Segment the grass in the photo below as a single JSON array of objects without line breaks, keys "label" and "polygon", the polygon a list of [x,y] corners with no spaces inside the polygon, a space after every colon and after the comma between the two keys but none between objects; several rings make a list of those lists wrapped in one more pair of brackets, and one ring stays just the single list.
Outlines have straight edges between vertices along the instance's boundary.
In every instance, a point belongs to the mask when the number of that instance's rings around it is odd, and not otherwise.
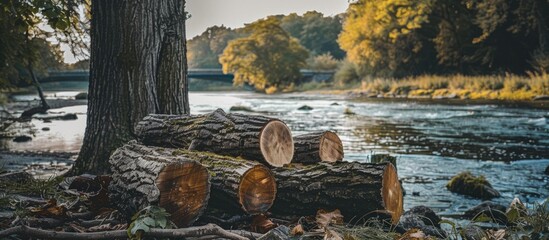
[{"label": "grass", "polygon": [[51,178],[46,180],[42,180],[34,179],[28,181],[22,182],[6,181],[0,182],[0,189],[2,189],[2,192],[6,194],[15,194],[27,196],[37,196],[45,198],[50,198],[55,197],[60,194],[60,190],[58,188],[59,183],[64,179],[61,177],[57,177],[55,178]]},{"label": "grass", "polygon": [[[424,75],[400,79],[371,78],[367,77],[362,80],[360,86],[350,84],[344,88],[348,91],[367,92],[371,95],[397,96],[404,97],[452,98],[471,99],[508,100],[532,100],[535,96],[549,95],[549,74],[531,74],[527,76],[521,76],[508,74],[506,75],[490,75],[476,76],[454,75],[449,76],[431,75]],[[337,88],[331,93],[338,93]],[[304,90],[311,89],[308,85]]]}]

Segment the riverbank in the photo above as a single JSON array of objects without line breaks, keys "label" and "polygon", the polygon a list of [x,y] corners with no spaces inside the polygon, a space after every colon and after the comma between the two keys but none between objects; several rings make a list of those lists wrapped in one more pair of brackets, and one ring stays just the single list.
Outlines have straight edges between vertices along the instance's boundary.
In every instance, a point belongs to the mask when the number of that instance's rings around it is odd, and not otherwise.
[{"label": "riverbank", "polygon": [[328,84],[320,83],[306,83],[295,90],[327,94],[346,94],[352,97],[383,98],[430,99],[492,100],[507,101],[549,101],[549,74],[528,76],[507,75],[501,76],[494,75],[480,76],[469,76],[457,75],[447,76],[425,75],[397,80],[396,79],[370,78],[357,82],[341,86],[332,86]]}]

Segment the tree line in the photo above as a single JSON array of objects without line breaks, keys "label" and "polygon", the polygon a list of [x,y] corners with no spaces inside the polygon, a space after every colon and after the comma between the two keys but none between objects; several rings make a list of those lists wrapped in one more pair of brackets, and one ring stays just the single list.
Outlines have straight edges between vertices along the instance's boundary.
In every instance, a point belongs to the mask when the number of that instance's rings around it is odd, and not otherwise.
[{"label": "tree line", "polygon": [[[260,90],[276,91],[296,82],[299,74],[281,75],[272,71],[296,72],[297,66],[316,69],[337,69],[336,80],[343,84],[369,77],[398,78],[428,74],[444,75],[453,74],[471,75],[545,73],[549,71],[549,41],[547,36],[549,31],[549,2],[545,0],[485,0],[481,1],[463,0],[456,1],[442,0],[413,1],[408,0],[361,0],[351,3],[346,13],[327,18],[318,12],[308,12],[301,16],[296,14],[270,16],[237,29],[232,29],[222,26],[209,27],[204,33],[189,40],[189,67],[194,68],[221,68],[237,75],[235,83],[239,84],[244,82],[254,85]],[[271,44],[283,38],[287,44]],[[291,57],[283,59],[274,57],[278,54]],[[292,41],[296,43],[293,48],[287,46]]]},{"label": "tree line", "polygon": [[459,73],[469,75],[510,73],[523,74],[530,71],[545,72],[549,71],[549,14],[549,0],[484,0],[480,1],[466,0],[431,0],[423,1],[401,0],[360,0],[350,5],[342,31],[337,41],[347,53],[349,61],[357,65],[362,74],[385,77],[402,77],[423,74],[446,74]]},{"label": "tree line", "polygon": [[325,70],[335,69],[337,65],[337,59],[345,58],[345,53],[339,46],[336,39],[342,28],[343,15],[327,16],[315,11],[311,11],[301,15],[294,14],[269,16],[249,24],[242,28],[232,29],[222,26],[214,26],[209,28],[203,33],[188,41],[188,56],[190,68],[222,68],[226,72],[235,73],[234,84],[242,84],[246,83],[254,86],[257,90],[269,93],[280,91],[296,82],[300,77],[300,68],[309,68]]}]

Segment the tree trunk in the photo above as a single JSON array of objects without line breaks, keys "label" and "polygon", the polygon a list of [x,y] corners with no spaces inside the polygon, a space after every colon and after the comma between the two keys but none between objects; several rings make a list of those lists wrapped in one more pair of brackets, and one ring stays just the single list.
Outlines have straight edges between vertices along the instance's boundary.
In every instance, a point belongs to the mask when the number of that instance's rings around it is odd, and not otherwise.
[{"label": "tree trunk", "polygon": [[32,63],[30,60],[27,67],[34,85],[39,95],[41,103],[41,106],[44,111],[44,112],[51,108],[50,107],[47,102],[44,95],[42,88],[35,74],[33,68]]},{"label": "tree trunk", "polygon": [[339,209],[347,220],[352,219],[362,219],[380,213],[390,214],[393,223],[397,223],[403,211],[403,198],[402,191],[395,168],[391,163],[377,164],[369,164],[353,162],[340,162],[333,164],[323,163],[301,166],[293,166],[289,168],[275,168],[273,171],[278,185],[277,196],[271,212],[278,216],[305,216],[314,215],[320,209],[328,210]]},{"label": "tree trunk", "polygon": [[179,149],[145,146],[132,141],[120,149],[131,149],[134,155],[148,155],[161,156],[164,158],[175,158],[198,162],[209,170],[211,182],[211,196],[208,205],[217,209],[221,209],[227,212],[239,214],[243,212],[249,214],[257,214],[266,212],[272,205],[275,199],[276,193],[276,183],[274,177],[269,169],[258,163],[236,158],[226,157],[204,152],[196,152]]},{"label": "tree trunk", "polygon": [[148,0],[139,1],[121,0],[117,1],[103,0],[92,0],[90,80],[86,131],[79,157],[69,174],[79,174],[85,172],[100,174],[109,171],[108,158],[114,150],[135,137],[134,126],[149,113],[172,114],[184,114],[189,113],[188,93],[186,72],[187,72],[184,4],[184,0],[168,0],[164,1]]},{"label": "tree trunk", "polygon": [[294,155],[291,163],[306,163],[329,162],[333,162],[342,161],[344,156],[342,143],[336,133],[328,131],[323,132],[318,132],[296,136],[293,138],[294,144]]},{"label": "tree trunk", "polygon": [[278,167],[291,162],[294,150],[290,129],[280,120],[257,115],[226,114],[223,110],[219,109],[210,114],[177,116],[163,115],[150,115],[143,119],[136,128],[136,132],[140,140],[147,145],[182,148],[190,150],[206,151],[236,157],[242,157],[246,159],[260,161],[268,165]]},{"label": "tree trunk", "polygon": [[31,120],[33,115],[40,113],[45,114],[50,108],[46,100],[41,86],[34,72],[32,64],[32,61],[29,60],[27,67],[27,69],[31,77],[33,84],[35,87],[38,93],[41,102],[41,106],[31,108],[31,109],[26,110],[20,115],[20,119],[24,120],[29,121]]},{"label": "tree trunk", "polygon": [[110,159],[113,175],[109,188],[111,201],[126,215],[131,216],[146,206],[157,205],[164,208],[171,214],[170,219],[179,227],[185,227],[191,225],[201,214],[206,207],[210,192],[210,184],[208,171],[201,164],[183,157],[159,154],[152,149],[133,144],[127,144],[115,151]]}]

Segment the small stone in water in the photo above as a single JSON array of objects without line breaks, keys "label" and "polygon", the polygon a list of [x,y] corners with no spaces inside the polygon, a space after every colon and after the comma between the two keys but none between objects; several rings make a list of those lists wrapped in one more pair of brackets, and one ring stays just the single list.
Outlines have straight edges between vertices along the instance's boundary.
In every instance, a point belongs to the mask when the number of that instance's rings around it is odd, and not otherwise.
[{"label": "small stone in water", "polygon": [[51,129],[49,127],[46,127],[42,128],[42,131],[48,131]]},{"label": "small stone in water", "polygon": [[415,196],[420,196],[420,192],[412,192],[412,195]]},{"label": "small stone in water", "polygon": [[449,191],[478,198],[485,199],[490,199],[501,196],[499,192],[493,188],[489,182],[482,176],[477,177],[473,176],[470,172],[462,172],[451,179],[446,186]]},{"label": "small stone in water", "polygon": [[298,110],[303,110],[308,111],[313,110],[313,108],[307,105],[304,105],[300,107],[299,106]]},{"label": "small stone in water", "polygon": [[32,140],[32,137],[24,135],[20,136],[18,136],[13,139],[13,142],[27,142]]},{"label": "small stone in water", "polygon": [[549,175],[549,165],[545,170],[545,174],[548,175]]}]

